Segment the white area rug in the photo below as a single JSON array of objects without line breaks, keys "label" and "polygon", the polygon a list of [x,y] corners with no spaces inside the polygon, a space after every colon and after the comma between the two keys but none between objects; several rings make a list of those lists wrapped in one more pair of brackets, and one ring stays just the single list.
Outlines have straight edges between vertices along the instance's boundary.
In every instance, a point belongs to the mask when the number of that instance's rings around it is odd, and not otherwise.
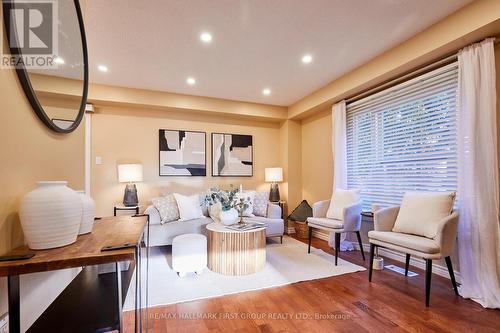
[{"label": "white area rug", "polygon": [[[244,292],[280,286],[302,281],[312,280],[361,271],[365,271],[365,268],[338,258],[338,266],[334,266],[334,256],[319,249],[311,248],[311,254],[307,254],[307,244],[301,242],[289,237],[284,237],[282,244],[269,239],[266,249],[267,255],[267,263],[263,270],[254,274],[243,276],[227,276],[212,272],[206,269],[203,274],[198,276],[193,273],[181,279],[171,268],[171,247],[156,247],[150,249],[149,276],[149,306],[164,305]],[[134,310],[135,282],[134,276],[127,295],[124,310]],[[143,283],[145,280],[145,268],[142,275]],[[143,257],[143,269],[146,263]]]}]

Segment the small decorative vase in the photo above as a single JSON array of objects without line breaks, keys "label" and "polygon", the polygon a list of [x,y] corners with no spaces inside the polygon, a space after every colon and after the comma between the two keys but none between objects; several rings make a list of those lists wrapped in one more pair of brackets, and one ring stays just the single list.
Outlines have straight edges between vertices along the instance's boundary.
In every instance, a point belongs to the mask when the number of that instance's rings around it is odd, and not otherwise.
[{"label": "small decorative vase", "polygon": [[226,211],[222,210],[221,209],[220,216],[220,222],[224,225],[230,225],[235,224],[238,220],[239,217],[238,214],[237,210],[233,208],[230,208],[232,209]]},{"label": "small decorative vase", "polygon": [[34,250],[54,248],[68,245],[76,241],[82,218],[82,203],[78,193],[67,187],[67,181],[42,181],[37,183],[39,187],[25,195],[21,202],[20,211],[19,211],[22,228],[29,247]]},{"label": "small decorative vase", "polygon": [[93,227],[96,210],[96,206],[94,200],[90,197],[86,195],[82,190],[78,192],[81,201],[82,207],[82,217],[78,235],[86,234],[91,232]]}]

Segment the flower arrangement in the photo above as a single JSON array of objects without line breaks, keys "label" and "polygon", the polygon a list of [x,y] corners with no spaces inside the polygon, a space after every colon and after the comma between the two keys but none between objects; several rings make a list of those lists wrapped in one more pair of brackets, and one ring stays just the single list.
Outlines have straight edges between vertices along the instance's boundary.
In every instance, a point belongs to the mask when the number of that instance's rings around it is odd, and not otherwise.
[{"label": "flower arrangement", "polygon": [[234,187],[232,185],[229,191],[222,190],[217,187],[210,188],[205,198],[205,202],[209,207],[220,202],[222,211],[226,212],[232,209],[235,209],[240,217],[240,222],[242,222],[242,218],[243,212],[249,207],[250,197],[246,198],[238,197],[237,195],[240,191],[239,189]]}]

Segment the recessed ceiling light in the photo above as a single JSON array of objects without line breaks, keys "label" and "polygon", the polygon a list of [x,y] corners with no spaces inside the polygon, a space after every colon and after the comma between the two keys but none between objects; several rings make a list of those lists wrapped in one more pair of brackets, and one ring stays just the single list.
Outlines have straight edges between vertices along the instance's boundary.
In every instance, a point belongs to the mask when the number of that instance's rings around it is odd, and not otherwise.
[{"label": "recessed ceiling light", "polygon": [[311,55],[309,54],[307,54],[302,57],[302,62],[305,64],[311,63],[313,59]]},{"label": "recessed ceiling light", "polygon": [[55,63],[58,64],[65,64],[65,63],[64,59],[60,57],[56,57],[54,60]]},{"label": "recessed ceiling light", "polygon": [[99,71],[104,72],[108,72],[108,67],[104,65],[98,65],[98,67],[97,67]]},{"label": "recessed ceiling light", "polygon": [[201,41],[202,41],[206,43],[210,43],[212,40],[212,36],[211,34],[207,32],[202,32],[204,33],[201,33],[200,37]]},{"label": "recessed ceiling light", "polygon": [[189,85],[193,85],[197,83],[196,82],[195,78],[191,77],[188,77],[186,81]]},{"label": "recessed ceiling light", "polygon": [[271,90],[268,88],[264,89],[263,88],[262,94],[267,96],[271,94]]}]

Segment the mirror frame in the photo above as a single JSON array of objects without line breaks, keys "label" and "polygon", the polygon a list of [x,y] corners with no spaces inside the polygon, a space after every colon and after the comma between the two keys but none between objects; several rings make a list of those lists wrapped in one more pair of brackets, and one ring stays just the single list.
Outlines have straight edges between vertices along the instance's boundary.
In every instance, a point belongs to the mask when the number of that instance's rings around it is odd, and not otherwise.
[{"label": "mirror frame", "polygon": [[[88,59],[87,44],[82,13],[79,0],[73,0],[77,16],[81,37],[84,66],[83,89],[81,99],[81,105],[74,123],[68,129],[62,129],[55,125],[45,112],[37,97],[30,80],[29,75],[24,65],[16,67],[16,71],[25,94],[39,119],[50,129],[58,133],[71,133],[79,126],[84,115],[87,102],[89,78]],[[15,5],[14,0],[10,2],[3,2],[3,13],[6,30],[7,38],[9,41],[9,45],[11,52],[16,48],[10,47],[10,15],[8,14]]]}]

